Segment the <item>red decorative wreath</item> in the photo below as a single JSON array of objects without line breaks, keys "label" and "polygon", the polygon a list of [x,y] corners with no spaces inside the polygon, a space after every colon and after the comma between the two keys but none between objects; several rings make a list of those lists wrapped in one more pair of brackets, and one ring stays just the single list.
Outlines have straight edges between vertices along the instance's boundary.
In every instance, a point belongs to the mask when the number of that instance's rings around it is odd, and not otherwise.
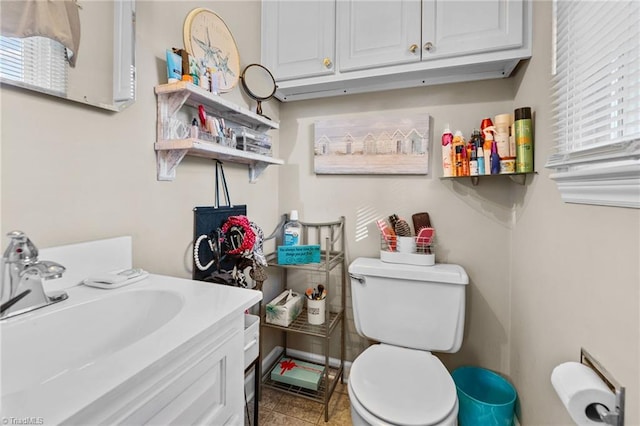
[{"label": "red decorative wreath", "polygon": [[242,229],[244,236],[240,246],[227,252],[229,254],[241,254],[246,251],[252,252],[255,242],[255,234],[250,225],[250,222],[246,216],[241,215],[237,216],[230,216],[223,225],[221,230],[225,234],[233,227],[238,227]]}]

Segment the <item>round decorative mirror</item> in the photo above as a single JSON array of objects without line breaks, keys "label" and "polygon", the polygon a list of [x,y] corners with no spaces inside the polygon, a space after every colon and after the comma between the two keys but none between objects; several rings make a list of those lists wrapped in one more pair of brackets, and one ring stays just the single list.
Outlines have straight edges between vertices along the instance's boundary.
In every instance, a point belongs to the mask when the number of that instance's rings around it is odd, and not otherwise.
[{"label": "round decorative mirror", "polygon": [[259,64],[249,64],[243,71],[240,77],[241,78],[242,86],[249,97],[257,101],[257,106],[256,113],[263,116],[262,111],[261,103],[270,99],[274,94],[277,88],[274,77],[267,68]]}]

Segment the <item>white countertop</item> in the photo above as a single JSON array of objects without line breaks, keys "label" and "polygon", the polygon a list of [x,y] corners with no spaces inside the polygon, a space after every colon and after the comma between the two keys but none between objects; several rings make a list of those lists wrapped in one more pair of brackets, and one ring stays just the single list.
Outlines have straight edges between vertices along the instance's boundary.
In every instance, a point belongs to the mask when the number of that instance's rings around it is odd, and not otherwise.
[{"label": "white countertop", "polygon": [[[115,352],[106,353],[83,365],[68,369],[37,384],[14,392],[15,382],[2,391],[1,416],[11,424],[26,418],[42,419],[42,423],[32,424],[58,424],[105,395],[195,337],[221,322],[239,315],[262,299],[262,292],[152,274],[146,279],[121,288],[108,290],[93,288],[82,285],[68,288],[69,300],[3,321],[0,326],[3,332],[13,327],[25,327],[27,320],[33,325],[51,323],[56,312],[124,292],[156,290],[178,293],[182,299],[182,306],[175,316],[155,330]],[[20,338],[6,342],[2,332],[2,368],[14,370],[19,375],[20,369],[29,369],[34,362],[47,362],[51,339],[56,339],[56,335],[43,337],[48,343],[40,347],[37,342],[20,342]],[[86,336],[87,328],[95,327],[90,318],[82,318],[80,322],[56,331],[65,336],[64,342],[73,341],[73,336],[67,335],[80,326]],[[23,356],[3,356],[10,351],[31,351]],[[113,315],[127,315],[118,311]],[[80,351],[83,342],[77,342]],[[20,365],[22,359],[30,361]],[[19,348],[5,346],[15,346],[18,341]],[[19,364],[9,366],[9,362]],[[95,314],[106,315],[101,312]]]}]

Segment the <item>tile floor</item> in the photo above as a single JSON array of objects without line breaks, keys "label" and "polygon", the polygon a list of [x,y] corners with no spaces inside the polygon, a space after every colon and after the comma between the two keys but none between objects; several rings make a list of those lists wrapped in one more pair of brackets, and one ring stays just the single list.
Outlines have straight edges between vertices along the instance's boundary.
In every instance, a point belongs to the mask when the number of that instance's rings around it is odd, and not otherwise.
[{"label": "tile floor", "polygon": [[[338,383],[329,404],[329,421],[325,423],[324,418],[324,405],[320,403],[263,387],[262,399],[259,403],[259,426],[304,426],[315,425],[338,426],[351,426],[350,407],[346,384]],[[250,401],[249,405],[251,420],[253,422],[252,402]],[[244,425],[249,425],[247,418]]]}]

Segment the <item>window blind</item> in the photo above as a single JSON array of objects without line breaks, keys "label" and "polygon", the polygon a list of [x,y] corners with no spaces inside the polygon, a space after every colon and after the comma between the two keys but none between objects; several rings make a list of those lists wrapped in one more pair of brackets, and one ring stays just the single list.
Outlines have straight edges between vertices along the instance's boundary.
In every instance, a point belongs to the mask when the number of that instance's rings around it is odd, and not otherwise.
[{"label": "window blind", "polygon": [[0,36],[0,77],[30,86],[34,86],[46,92],[64,96],[67,92],[67,84],[68,70],[64,46],[58,42],[45,37],[37,37],[17,38]]},{"label": "window blind", "polygon": [[[629,191],[620,205],[610,201],[589,203],[640,207],[640,0],[597,1],[575,0],[554,0],[554,54],[552,88],[552,107],[555,124],[553,132],[554,148],[545,167],[556,169],[551,178],[556,180],[562,193],[561,183],[571,182],[574,191],[578,180],[589,181],[578,192],[582,193],[579,197],[573,194],[574,202],[598,197],[583,194],[586,186],[599,187],[593,181],[606,181],[610,191],[613,180],[623,181]],[[623,174],[621,167],[628,171]],[[601,192],[607,189],[594,189]]]}]

